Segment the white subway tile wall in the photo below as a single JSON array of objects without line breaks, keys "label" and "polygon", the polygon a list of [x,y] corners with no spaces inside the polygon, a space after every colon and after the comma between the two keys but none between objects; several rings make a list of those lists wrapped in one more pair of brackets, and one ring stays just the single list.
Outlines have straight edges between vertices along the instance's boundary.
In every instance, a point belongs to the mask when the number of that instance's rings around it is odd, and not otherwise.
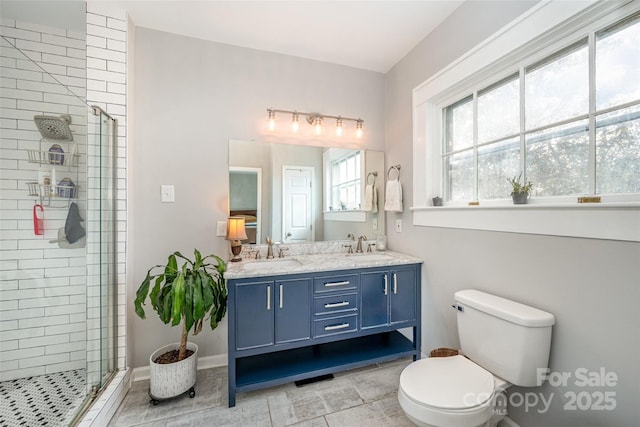
[{"label": "white subway tile wall", "polygon": [[[64,226],[68,208],[67,200],[56,200],[44,208],[44,236],[34,235],[32,212],[34,203],[40,202],[39,198],[28,195],[27,181],[37,181],[40,165],[28,162],[27,149],[41,150],[41,138],[33,119],[34,115],[50,115],[69,114],[72,119],[71,129],[81,157],[78,167],[57,167],[56,181],[69,176],[81,190],[78,199],[81,215],[86,213],[86,168],[87,108],[83,101],[86,91],[86,61],[84,36],[57,28],[3,19],[0,32],[11,44],[3,39],[0,56],[1,76],[0,152],[2,160],[0,167],[0,185],[2,192],[0,203],[0,289],[2,296],[0,303],[0,381],[86,368],[86,360],[86,249],[62,249],[48,241],[57,238],[59,228]],[[10,44],[17,46],[30,58],[39,62],[39,66],[31,62]],[[42,149],[47,150],[53,143],[45,140]],[[69,90],[65,89],[59,82],[67,83]]]}]

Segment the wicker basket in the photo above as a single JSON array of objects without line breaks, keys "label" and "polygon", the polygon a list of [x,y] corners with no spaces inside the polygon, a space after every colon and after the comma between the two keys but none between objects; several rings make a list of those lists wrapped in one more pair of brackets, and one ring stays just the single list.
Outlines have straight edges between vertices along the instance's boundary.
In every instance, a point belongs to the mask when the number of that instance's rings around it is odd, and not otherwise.
[{"label": "wicker basket", "polygon": [[459,350],[450,348],[439,348],[432,350],[429,355],[429,357],[446,357],[455,356],[459,354]]}]

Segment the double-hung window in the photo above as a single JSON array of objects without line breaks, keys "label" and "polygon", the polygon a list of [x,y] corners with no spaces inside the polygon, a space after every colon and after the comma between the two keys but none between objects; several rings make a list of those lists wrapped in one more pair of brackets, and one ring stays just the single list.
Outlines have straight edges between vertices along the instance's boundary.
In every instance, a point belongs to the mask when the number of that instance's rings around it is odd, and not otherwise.
[{"label": "double-hung window", "polygon": [[478,87],[442,109],[443,122],[441,160],[442,188],[446,201],[461,202],[509,198],[511,188],[506,178],[518,177],[522,172],[523,180],[534,182],[534,195],[537,199],[553,201],[564,196],[595,195],[640,195],[640,14],[636,14],[603,29],[590,31],[583,38],[531,62],[523,61],[513,70],[501,70],[500,74],[508,76]]},{"label": "double-hung window", "polygon": [[[551,0],[537,3],[522,15],[415,88],[413,92],[413,225],[635,241],[640,241],[640,68],[640,8],[636,1],[582,3]],[[528,205],[513,205],[510,199],[511,187],[507,179],[520,176],[533,184],[533,198]],[[579,196],[599,195],[602,203],[578,203]],[[445,206],[432,208],[432,197],[443,196]]]},{"label": "double-hung window", "polygon": [[330,182],[328,183],[330,188],[330,198],[329,205],[331,210],[347,210],[360,209],[361,205],[361,151],[350,151],[348,155],[332,160],[330,164]]}]

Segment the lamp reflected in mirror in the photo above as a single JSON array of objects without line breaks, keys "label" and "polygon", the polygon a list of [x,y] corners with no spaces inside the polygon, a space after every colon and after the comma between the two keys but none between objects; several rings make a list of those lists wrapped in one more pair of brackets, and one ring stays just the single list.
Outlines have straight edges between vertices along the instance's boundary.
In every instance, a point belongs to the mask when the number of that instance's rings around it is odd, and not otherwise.
[{"label": "lamp reflected in mirror", "polygon": [[226,238],[231,241],[231,251],[233,255],[231,262],[238,262],[242,260],[240,256],[242,249],[242,245],[241,241],[248,238],[246,234],[245,225],[245,217],[235,216],[237,217],[229,217],[228,222],[227,236]]}]

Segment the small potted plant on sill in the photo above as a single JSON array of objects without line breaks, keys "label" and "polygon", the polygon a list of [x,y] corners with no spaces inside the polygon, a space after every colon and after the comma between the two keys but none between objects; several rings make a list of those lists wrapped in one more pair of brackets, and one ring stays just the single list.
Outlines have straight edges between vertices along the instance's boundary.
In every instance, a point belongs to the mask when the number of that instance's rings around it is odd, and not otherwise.
[{"label": "small potted plant on sill", "polygon": [[512,185],[512,192],[511,194],[514,204],[526,204],[528,200],[530,192],[533,186],[533,183],[529,181],[521,184],[522,172],[517,177],[507,178],[508,182]]},{"label": "small potted plant on sill", "polygon": [[[146,318],[143,306],[148,296],[153,308],[164,323],[173,326],[181,325],[181,342],[167,345],[155,351],[150,357],[150,403],[157,405],[160,399],[175,397],[188,391],[190,397],[194,397],[197,368],[198,346],[194,343],[187,342],[189,331],[196,335],[201,331],[205,320],[208,320],[212,330],[216,328],[226,313],[227,303],[227,290],[224,275],[226,264],[221,258],[215,255],[202,256],[196,248],[194,252],[195,260],[190,260],[179,252],[170,254],[166,265],[157,265],[148,270],[145,278],[137,290],[134,304],[136,313],[141,319]],[[154,269],[162,269],[158,274],[151,274]],[[178,267],[178,258],[185,261]]]}]

